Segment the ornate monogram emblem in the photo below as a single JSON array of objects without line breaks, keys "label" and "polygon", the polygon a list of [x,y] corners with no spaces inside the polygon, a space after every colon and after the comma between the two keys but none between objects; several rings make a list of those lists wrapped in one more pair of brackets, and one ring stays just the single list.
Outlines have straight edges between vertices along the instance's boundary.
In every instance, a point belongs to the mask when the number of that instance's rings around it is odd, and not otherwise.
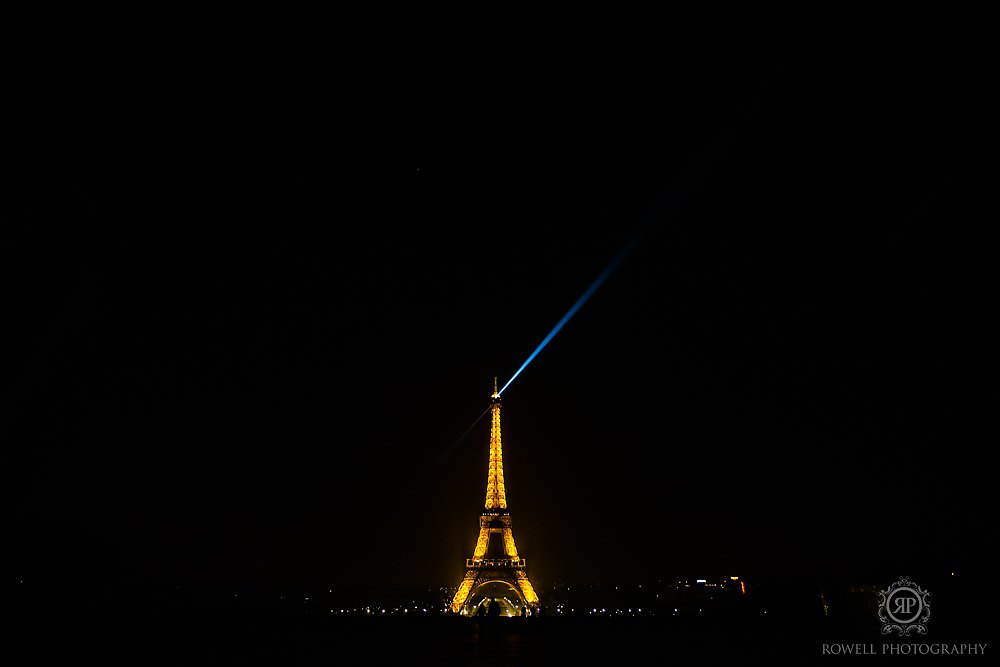
[{"label": "ornate monogram emblem", "polygon": [[879,601],[878,614],[883,625],[882,634],[886,635],[895,630],[899,632],[900,636],[908,636],[912,631],[921,634],[927,634],[927,629],[925,623],[929,620],[931,611],[927,598],[931,595],[904,576],[884,590],[879,592]]}]

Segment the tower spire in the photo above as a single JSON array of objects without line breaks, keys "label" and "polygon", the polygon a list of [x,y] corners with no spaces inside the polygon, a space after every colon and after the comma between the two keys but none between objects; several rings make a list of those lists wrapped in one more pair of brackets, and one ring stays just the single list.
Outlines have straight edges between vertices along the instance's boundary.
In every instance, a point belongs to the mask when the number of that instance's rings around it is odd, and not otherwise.
[{"label": "tower spire", "polygon": [[490,509],[506,509],[507,505],[505,493],[503,470],[501,430],[500,423],[500,400],[495,376],[494,381],[494,391],[492,395],[491,414],[490,448],[488,474],[485,508]]}]

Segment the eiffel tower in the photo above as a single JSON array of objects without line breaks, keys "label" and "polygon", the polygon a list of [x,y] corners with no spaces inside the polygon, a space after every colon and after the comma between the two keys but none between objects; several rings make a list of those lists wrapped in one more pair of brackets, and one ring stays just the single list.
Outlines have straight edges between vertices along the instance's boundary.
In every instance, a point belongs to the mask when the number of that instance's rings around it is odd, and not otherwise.
[{"label": "eiffel tower", "polygon": [[[481,595],[501,600],[506,599],[508,611],[515,611],[520,607],[530,613],[536,611],[539,605],[538,598],[525,571],[525,559],[519,557],[512,534],[511,519],[507,506],[503,474],[500,417],[500,397],[494,377],[494,391],[491,397],[491,420],[490,451],[485,506],[480,518],[480,532],[472,558],[466,559],[466,573],[451,603],[451,611],[457,613],[468,613],[467,605],[476,606]],[[516,602],[509,599],[506,595],[516,596]]]}]

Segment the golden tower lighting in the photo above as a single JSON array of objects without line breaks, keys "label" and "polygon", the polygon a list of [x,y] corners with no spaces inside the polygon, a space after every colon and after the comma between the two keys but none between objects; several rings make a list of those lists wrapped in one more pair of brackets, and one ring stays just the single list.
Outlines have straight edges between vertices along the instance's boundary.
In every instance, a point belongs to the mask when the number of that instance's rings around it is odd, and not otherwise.
[{"label": "golden tower lighting", "polygon": [[490,447],[485,505],[480,518],[480,532],[472,557],[466,560],[466,573],[450,605],[451,612],[461,613],[467,604],[477,605],[480,592],[493,591],[492,597],[497,597],[496,591],[513,592],[521,606],[533,611],[537,610],[539,600],[525,572],[525,559],[519,558],[513,537],[504,484],[500,419],[500,397],[494,378],[494,390],[491,399],[491,422]]}]

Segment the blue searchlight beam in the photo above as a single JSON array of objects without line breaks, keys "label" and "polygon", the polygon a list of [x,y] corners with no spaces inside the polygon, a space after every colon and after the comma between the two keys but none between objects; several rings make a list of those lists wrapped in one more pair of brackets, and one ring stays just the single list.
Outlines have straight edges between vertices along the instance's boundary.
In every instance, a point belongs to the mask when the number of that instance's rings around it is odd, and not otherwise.
[{"label": "blue searchlight beam", "polygon": [[644,231],[644,229],[632,237],[629,241],[609,263],[605,269],[597,276],[587,289],[545,337],[515,373],[497,393],[502,394],[507,388],[576,313],[581,308],[622,262],[636,244]]},{"label": "blue searchlight beam", "polygon": [[[656,219],[652,218],[637,230],[619,252],[593,281],[588,288],[557,323],[521,366],[496,394],[501,394],[551,340],[618,267],[648,230]],[[420,479],[424,479],[446,459],[460,442],[467,436],[481,419],[491,410],[488,406],[429,469]]]}]

